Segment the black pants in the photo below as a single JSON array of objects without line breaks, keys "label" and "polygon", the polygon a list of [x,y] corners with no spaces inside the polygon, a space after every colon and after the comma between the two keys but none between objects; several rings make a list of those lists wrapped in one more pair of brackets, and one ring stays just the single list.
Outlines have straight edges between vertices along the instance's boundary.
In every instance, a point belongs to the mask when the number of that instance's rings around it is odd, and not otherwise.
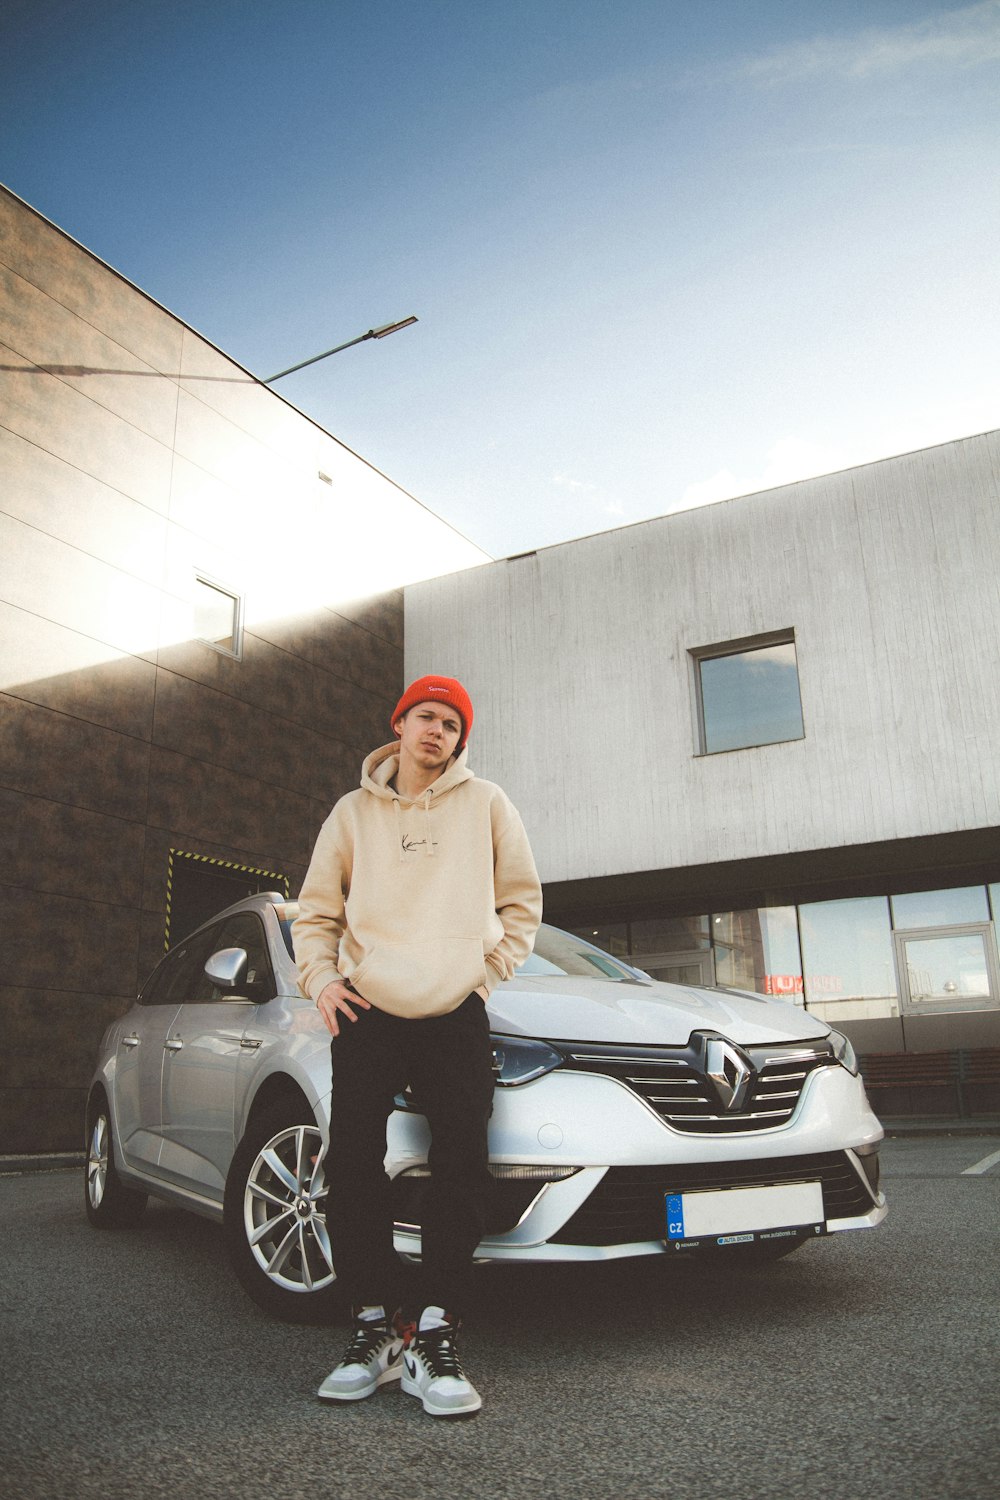
[{"label": "black pants", "polygon": [[[327,1223],[336,1274],[355,1306],[384,1304],[390,1313],[399,1304],[410,1317],[433,1304],[460,1318],[468,1302],[473,1254],[483,1234],[491,1177],[488,1170],[487,1124],[491,1112],[494,1082],[488,1020],[483,999],[473,992],[454,1012],[424,1019],[404,1019],[376,1009],[358,1009],[356,1022],[342,1019],[339,1037],[333,1038],[330,1148],[327,1157],[328,1200]],[[430,1126],[429,1181],[422,1214],[422,1262],[418,1272],[402,1264],[394,1249],[389,1180],[385,1172],[386,1126],[395,1096],[409,1084]]]}]

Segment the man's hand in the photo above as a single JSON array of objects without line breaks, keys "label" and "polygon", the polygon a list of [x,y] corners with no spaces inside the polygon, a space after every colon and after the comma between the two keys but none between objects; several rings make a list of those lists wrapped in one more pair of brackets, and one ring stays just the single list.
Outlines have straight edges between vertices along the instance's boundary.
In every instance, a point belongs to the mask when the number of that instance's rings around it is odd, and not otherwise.
[{"label": "man's hand", "polygon": [[346,1016],[352,1023],[358,1019],[353,1006],[366,1010],[371,1008],[369,1002],[340,982],[330,982],[321,992],[316,1002],[317,1008],[333,1038],[340,1035],[340,1016]]}]

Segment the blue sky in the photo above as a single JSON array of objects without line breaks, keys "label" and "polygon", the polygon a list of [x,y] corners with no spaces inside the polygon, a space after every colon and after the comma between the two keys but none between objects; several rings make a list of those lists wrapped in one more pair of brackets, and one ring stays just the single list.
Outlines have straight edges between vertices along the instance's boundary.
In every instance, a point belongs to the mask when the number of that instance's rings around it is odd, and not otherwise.
[{"label": "blue sky", "polygon": [[1000,0],[968,5],[899,0],[533,0],[6,0],[0,79],[0,175],[9,187],[261,377],[375,326],[416,313],[421,322],[384,341],[360,345],[281,382],[282,393],[492,554],[501,556],[1000,425],[998,246],[1000,239]]}]

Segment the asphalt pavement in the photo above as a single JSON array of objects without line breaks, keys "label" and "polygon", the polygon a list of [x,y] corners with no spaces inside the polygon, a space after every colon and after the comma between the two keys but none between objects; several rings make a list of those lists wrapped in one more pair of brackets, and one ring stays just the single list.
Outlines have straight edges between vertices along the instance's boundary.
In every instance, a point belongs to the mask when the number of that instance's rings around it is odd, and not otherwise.
[{"label": "asphalt pavement", "polygon": [[658,1259],[573,1267],[485,1267],[479,1277],[478,1308],[463,1339],[464,1363],[485,1397],[481,1416],[461,1423],[436,1422],[399,1392],[341,1409],[316,1402],[315,1388],[337,1358],[345,1329],[299,1328],[273,1321],[248,1301],[227,1270],[218,1226],[155,1203],[138,1230],[98,1234],[83,1216],[80,1170],[63,1166],[0,1175],[4,1419],[0,1424],[0,1491],[11,1500],[195,1500],[398,1495],[402,1500],[547,1499],[557,1500],[806,1500],[996,1500],[1000,1436],[997,1342],[1000,1331],[1000,1144],[994,1134],[957,1133],[889,1139],[882,1152],[891,1213],[881,1228],[819,1240],[766,1270],[710,1273]]}]

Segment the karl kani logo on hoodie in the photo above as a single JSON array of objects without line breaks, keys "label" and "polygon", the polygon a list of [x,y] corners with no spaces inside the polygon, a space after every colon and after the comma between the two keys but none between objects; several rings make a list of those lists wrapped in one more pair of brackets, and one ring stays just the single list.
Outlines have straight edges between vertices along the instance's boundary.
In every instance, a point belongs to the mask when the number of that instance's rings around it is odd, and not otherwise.
[{"label": "karl kani logo on hoodie", "polygon": [[[419,839],[415,839],[405,833],[401,837],[401,848],[404,853],[412,853],[426,848],[428,843],[427,838]],[[438,846],[438,841],[432,838],[430,841],[431,848],[435,850]]]}]

